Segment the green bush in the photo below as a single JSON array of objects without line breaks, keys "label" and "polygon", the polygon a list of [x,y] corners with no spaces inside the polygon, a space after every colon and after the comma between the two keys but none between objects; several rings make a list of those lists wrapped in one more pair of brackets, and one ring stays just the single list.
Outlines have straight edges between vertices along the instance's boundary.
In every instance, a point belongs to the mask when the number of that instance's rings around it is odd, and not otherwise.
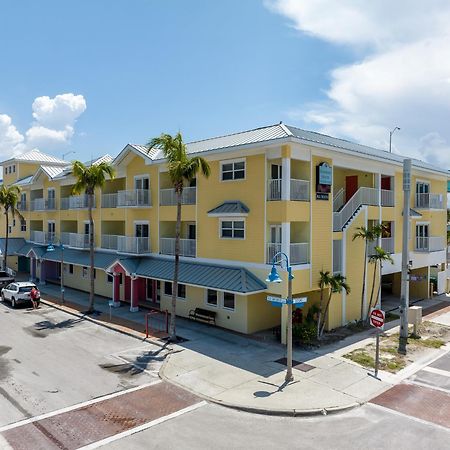
[{"label": "green bush", "polygon": [[317,328],[315,322],[309,321],[310,322],[305,321],[305,323],[301,324],[293,324],[293,339],[295,342],[299,342],[303,344],[309,344],[316,339],[317,332]]}]

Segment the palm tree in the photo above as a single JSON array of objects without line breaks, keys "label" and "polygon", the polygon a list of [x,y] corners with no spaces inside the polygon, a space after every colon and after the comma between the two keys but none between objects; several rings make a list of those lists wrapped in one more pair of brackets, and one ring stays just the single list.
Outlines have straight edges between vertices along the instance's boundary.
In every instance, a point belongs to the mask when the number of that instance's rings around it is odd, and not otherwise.
[{"label": "palm tree", "polygon": [[172,289],[172,298],[169,337],[172,342],[176,341],[175,319],[176,313],[176,301],[178,289],[179,264],[182,197],[184,182],[189,183],[194,180],[200,171],[205,177],[209,177],[210,173],[210,166],[204,158],[200,157],[189,157],[181,133],[179,132],[174,136],[167,134],[162,134],[158,137],[152,139],[147,143],[148,151],[155,147],[162,149],[164,155],[167,161],[169,176],[176,194],[177,204],[177,209],[175,235],[175,259]]},{"label": "palm tree", "polygon": [[390,254],[388,253],[382,248],[378,246],[375,246],[375,254],[369,256],[369,262],[374,264],[373,282],[372,287],[371,293],[366,319],[367,321],[369,316],[370,310],[373,306],[373,298],[375,282],[376,278],[376,274],[378,266],[380,271],[379,278],[379,283],[378,292],[375,300],[378,299],[380,293],[382,276],[382,270],[383,262],[387,261],[394,265],[394,262]]},{"label": "palm tree", "polygon": [[366,272],[367,268],[366,266],[368,254],[369,242],[372,242],[382,235],[383,230],[385,230],[385,226],[381,224],[378,224],[369,229],[365,227],[358,227],[356,232],[353,236],[352,240],[363,239],[364,243],[364,257],[363,272],[362,291],[361,295],[360,316],[360,320],[363,321],[364,315],[364,300],[366,284]]},{"label": "palm tree", "polygon": [[336,274],[331,277],[330,282],[330,289],[328,298],[323,315],[323,319],[319,335],[319,339],[322,336],[325,326],[326,319],[328,314],[329,307],[331,302],[332,295],[335,293],[339,293],[345,290],[347,294],[351,292],[350,286],[346,282],[346,277],[340,274]]},{"label": "palm tree", "polygon": [[9,235],[9,213],[14,219],[17,214],[22,221],[23,217],[17,208],[17,204],[19,199],[20,192],[20,188],[17,186],[10,186],[2,185],[0,188],[0,205],[3,209],[5,216],[5,224],[6,228],[5,233],[5,249],[3,261],[3,265],[2,270],[6,272],[7,266],[8,245]]},{"label": "palm tree", "polygon": [[325,323],[325,318],[323,313],[324,307],[324,293],[325,289],[330,288],[332,281],[333,276],[331,275],[329,271],[320,271],[319,276],[320,275],[319,282],[318,280],[318,285],[320,289],[320,294],[319,309],[317,327],[317,339],[321,338],[320,337],[320,331],[322,327],[322,317]]},{"label": "palm tree", "polygon": [[72,162],[72,172],[77,181],[72,189],[72,194],[79,194],[84,193],[87,195],[88,203],[89,225],[89,238],[90,260],[90,289],[88,313],[94,312],[94,291],[95,287],[94,272],[94,223],[92,214],[92,210],[94,203],[94,197],[96,188],[100,188],[104,186],[107,176],[114,180],[115,174],[114,168],[108,162],[103,162],[96,164],[86,165],[79,161]]}]

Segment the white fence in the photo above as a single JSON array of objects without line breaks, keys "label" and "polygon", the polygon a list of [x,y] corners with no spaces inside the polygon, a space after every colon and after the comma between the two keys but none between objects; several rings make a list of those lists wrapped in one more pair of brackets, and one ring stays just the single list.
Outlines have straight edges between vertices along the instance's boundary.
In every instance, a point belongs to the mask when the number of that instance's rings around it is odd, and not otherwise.
[{"label": "white fence", "polygon": [[415,202],[415,208],[432,209],[443,209],[443,197],[441,194],[421,193],[416,193]]},{"label": "white fence", "polygon": [[101,238],[101,248],[106,249],[113,250],[117,250],[118,248],[118,244],[119,236],[117,235],[102,235]]},{"label": "white fence", "polygon": [[118,191],[117,202],[117,207],[138,206],[142,207],[147,206],[151,206],[151,201],[150,190],[138,189],[133,190],[124,190]]},{"label": "white fence", "polygon": [[[73,196],[61,198],[61,210],[78,209],[83,209],[88,208],[89,198],[88,200],[88,195],[84,194],[83,195]],[[95,196],[93,199],[93,205],[91,206],[95,207]]]},{"label": "white fence", "polygon": [[[310,262],[309,257],[309,243],[291,243],[290,246],[289,256],[289,260],[290,264],[306,264]],[[282,243],[268,243],[266,251],[266,264],[272,264],[275,254],[282,251]]]},{"label": "white fence", "polygon": [[39,244],[47,244],[54,243],[55,239],[55,233],[49,232],[31,230],[30,233],[30,241]]},{"label": "white fence", "polygon": [[[290,200],[297,201],[310,201],[310,182],[306,180],[294,179],[290,179]],[[274,179],[268,181],[267,198],[269,200],[282,200],[282,179]]]},{"label": "white fence", "polygon": [[334,195],[333,202],[333,210],[334,212],[338,211],[344,204],[345,202],[345,190],[342,188],[338,190],[338,192]]},{"label": "white fence", "polygon": [[46,202],[44,198],[37,198],[30,201],[30,211],[44,211],[46,208]]},{"label": "white fence", "polygon": [[396,206],[395,205],[395,194],[393,190],[387,190],[381,189],[381,206],[390,207]]},{"label": "white fence", "polygon": [[101,207],[104,208],[116,208],[118,204],[118,194],[116,193],[110,193],[108,194],[102,194],[101,201]]},{"label": "white fence", "polygon": [[[180,255],[187,257],[196,257],[196,239],[180,239]],[[160,253],[167,255],[175,255],[175,238],[160,238]]]},{"label": "white fence", "polygon": [[67,232],[61,232],[61,243],[70,247],[84,249],[89,247],[89,236],[90,235],[86,234]]},{"label": "white fence", "polygon": [[439,236],[437,237],[416,237],[415,246],[415,251],[424,252],[430,252],[444,250],[445,248],[445,242],[444,237]]},{"label": "white fence", "polygon": [[138,237],[118,236],[118,246],[117,250],[120,252],[127,253],[139,254],[146,253],[150,252],[150,237]]},{"label": "white fence", "polygon": [[[177,197],[175,189],[160,189],[160,205],[165,206],[171,206],[177,204]],[[196,203],[196,187],[184,187],[182,193],[182,204],[191,205]]]}]

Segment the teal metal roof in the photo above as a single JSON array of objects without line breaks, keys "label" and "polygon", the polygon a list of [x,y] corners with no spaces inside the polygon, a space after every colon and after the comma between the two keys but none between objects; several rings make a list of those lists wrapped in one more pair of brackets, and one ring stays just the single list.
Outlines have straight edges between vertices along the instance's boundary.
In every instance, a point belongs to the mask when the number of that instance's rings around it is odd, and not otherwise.
[{"label": "teal metal roof", "polygon": [[[65,248],[63,257],[64,263],[82,266],[90,266],[90,256],[89,251]],[[96,251],[94,254],[94,266],[95,268],[104,270],[110,266],[117,258],[117,254]],[[42,259],[51,261],[60,262],[62,257],[60,248],[55,247],[54,251],[48,252],[47,250],[41,257]]]},{"label": "teal metal roof", "polygon": [[[18,253],[16,252],[22,248],[26,243],[24,239],[22,238],[9,238],[8,245],[8,255],[12,255]],[[4,253],[6,239],[4,238],[0,238],[0,254],[3,255]]]},{"label": "teal metal roof", "polygon": [[250,210],[247,206],[240,201],[226,201],[214,208],[207,212],[210,215],[222,215],[243,214],[248,214]]}]

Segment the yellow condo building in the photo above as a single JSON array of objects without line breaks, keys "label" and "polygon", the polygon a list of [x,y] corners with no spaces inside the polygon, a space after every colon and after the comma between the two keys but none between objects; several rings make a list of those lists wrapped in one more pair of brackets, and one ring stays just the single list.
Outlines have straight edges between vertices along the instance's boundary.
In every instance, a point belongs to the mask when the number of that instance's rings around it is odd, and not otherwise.
[{"label": "yellow condo building", "polygon": [[[364,264],[367,264],[365,307],[371,290],[373,265],[364,261],[364,240],[352,239],[358,228],[384,223],[386,234],[370,246],[378,245],[391,254],[395,264],[383,264],[383,288],[398,296],[400,289],[402,234],[402,156],[279,123],[275,125],[187,144],[188,153],[205,157],[211,166],[210,178],[200,177],[183,191],[181,258],[178,294],[177,314],[186,317],[196,307],[215,311],[217,326],[248,334],[286,324],[286,307],[275,308],[266,297],[287,295],[287,276],[282,271],[283,283],[276,285],[265,283],[274,253],[282,251],[289,256],[294,275],[293,288],[294,297],[307,297],[306,310],[319,300],[319,271],[344,274],[352,292],[333,294],[326,325],[329,330],[360,318],[360,311]],[[173,259],[176,215],[175,198],[161,151],[130,143],[114,159],[106,155],[99,160],[112,161],[117,175],[95,194],[95,240],[96,294],[117,305],[129,303],[132,312],[146,306],[168,310],[172,291]],[[30,277],[42,283],[59,282],[62,256],[65,286],[87,291],[89,287],[88,221],[85,196],[72,196],[73,181],[69,163],[37,151],[32,151],[1,163],[4,184],[21,186],[19,208],[25,220],[11,220],[8,265],[15,270],[30,272]],[[411,267],[410,297],[428,297],[430,277],[436,277],[438,292],[445,290],[447,171],[418,160],[412,160],[410,237],[409,244]],[[47,251],[48,243],[62,243],[65,248],[63,256],[61,250]],[[4,251],[4,215],[0,224],[0,251]]]}]

